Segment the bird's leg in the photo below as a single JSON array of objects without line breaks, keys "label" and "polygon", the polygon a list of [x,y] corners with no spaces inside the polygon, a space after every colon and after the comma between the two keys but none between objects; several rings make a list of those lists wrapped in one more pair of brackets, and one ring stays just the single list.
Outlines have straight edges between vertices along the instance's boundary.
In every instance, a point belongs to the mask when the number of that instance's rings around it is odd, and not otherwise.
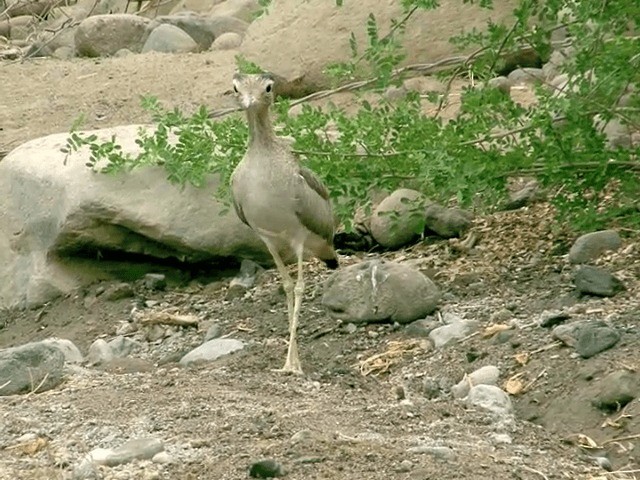
[{"label": "bird's leg", "polygon": [[280,255],[275,245],[267,238],[262,238],[273,258],[281,277],[282,277],[283,285],[287,301],[287,304],[289,327],[291,324],[294,306],[294,285],[293,280],[280,256]]},{"label": "bird's leg", "polygon": [[302,244],[296,247],[298,274],[297,281],[294,288],[294,301],[293,312],[290,325],[290,334],[289,347],[285,364],[282,371],[290,372],[298,374],[303,374],[299,358],[297,344],[297,339],[296,335],[299,316],[304,290],[303,253],[305,252]]}]

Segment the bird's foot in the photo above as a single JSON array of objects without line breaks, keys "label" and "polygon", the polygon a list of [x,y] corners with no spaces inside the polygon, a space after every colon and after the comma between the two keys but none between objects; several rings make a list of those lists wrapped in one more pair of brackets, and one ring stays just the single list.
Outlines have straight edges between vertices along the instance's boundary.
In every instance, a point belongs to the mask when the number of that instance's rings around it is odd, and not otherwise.
[{"label": "bird's foot", "polygon": [[279,369],[272,369],[273,372],[282,373],[301,376],[304,374],[302,369],[300,365],[293,365],[286,361],[285,366]]}]

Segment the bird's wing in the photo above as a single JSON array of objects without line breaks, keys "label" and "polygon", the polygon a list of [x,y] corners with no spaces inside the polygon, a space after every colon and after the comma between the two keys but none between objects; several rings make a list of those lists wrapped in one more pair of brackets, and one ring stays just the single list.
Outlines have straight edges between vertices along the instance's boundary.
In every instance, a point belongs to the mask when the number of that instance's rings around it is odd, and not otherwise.
[{"label": "bird's wing", "polygon": [[331,244],[333,241],[335,226],[331,204],[329,198],[329,193],[320,179],[310,170],[304,167],[299,167],[298,173],[302,180],[300,184],[300,190],[296,198],[296,215],[305,228],[324,239]]},{"label": "bird's wing", "polygon": [[235,175],[235,171],[231,178],[232,191],[231,192],[231,197],[234,208],[237,215],[242,222],[247,225],[250,226],[245,216],[241,205],[236,198],[234,193]]}]

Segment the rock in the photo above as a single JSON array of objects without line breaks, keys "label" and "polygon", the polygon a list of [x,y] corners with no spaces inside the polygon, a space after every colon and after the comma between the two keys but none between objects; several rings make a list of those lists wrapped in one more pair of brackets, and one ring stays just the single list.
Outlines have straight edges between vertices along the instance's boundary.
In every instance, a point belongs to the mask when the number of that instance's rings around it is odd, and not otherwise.
[{"label": "rock", "polygon": [[38,22],[35,16],[29,15],[22,15],[18,16],[15,16],[7,20],[8,30],[7,34],[2,34],[14,41],[19,40],[25,40],[36,31]]},{"label": "rock", "polygon": [[583,294],[589,294],[598,296],[609,297],[613,296],[617,293],[624,290],[625,288],[621,281],[610,273],[603,269],[587,265],[580,265],[575,269],[573,281],[578,291]]},{"label": "rock", "polygon": [[163,290],[167,287],[166,277],[164,274],[148,273],[144,275],[144,281],[145,287],[151,290]]},{"label": "rock", "polygon": [[35,391],[39,393],[57,387],[63,379],[65,356],[59,348],[46,342],[33,342],[21,346],[0,350],[0,396],[31,392]]},{"label": "rock", "polygon": [[251,23],[254,19],[256,14],[263,8],[261,5],[259,0],[227,0],[214,6],[210,11],[210,16],[234,17],[244,21],[244,22]]},{"label": "rock", "polygon": [[111,14],[109,15],[95,15],[82,20],[75,34],[75,48],[80,56],[97,57],[114,55],[119,49],[126,48],[137,53],[141,51],[147,36],[147,28],[149,20],[141,16],[129,14]]},{"label": "rock", "polygon": [[593,326],[593,327],[583,329],[579,334],[575,348],[578,354],[583,358],[590,358],[601,352],[613,347],[620,339],[620,334],[613,329],[607,326]]},{"label": "rock", "polygon": [[241,264],[239,273],[231,280],[229,288],[227,292],[227,300],[243,296],[245,292],[254,286],[258,278],[264,270],[261,266],[251,260],[244,259]]},{"label": "rock", "polygon": [[160,464],[171,464],[175,462],[174,458],[165,451],[161,451],[153,456],[152,461],[152,462]]},{"label": "rock", "polygon": [[183,366],[188,366],[200,363],[213,361],[219,358],[240,350],[244,348],[244,343],[240,340],[225,338],[219,338],[208,341],[188,353],[181,358],[179,363]]},{"label": "rock", "polygon": [[108,343],[103,339],[96,339],[89,348],[87,355],[86,360],[89,365],[98,365],[109,361],[113,359],[114,355]]},{"label": "rock", "polygon": [[121,48],[123,49],[119,49],[114,55],[114,57],[119,58],[130,56],[134,54],[132,51],[127,48]]},{"label": "rock", "polygon": [[545,78],[545,74],[541,68],[533,68],[529,67],[527,68],[518,68],[509,73],[508,78],[510,82],[514,85],[521,84],[528,84],[539,83]]},{"label": "rock", "polygon": [[[270,3],[268,13],[250,25],[240,51],[248,60],[258,63],[261,67],[284,77],[291,86],[291,93],[297,95],[332,87],[332,78],[324,71],[329,64],[350,61],[349,33],[353,33],[359,45],[367,45],[367,20],[370,14],[374,16],[381,30],[394,19],[403,18],[403,2],[381,2],[377,0],[363,0],[338,7],[335,2],[323,0],[282,0]],[[488,18],[497,23],[505,22],[511,24],[514,19],[512,12],[518,2],[514,0],[494,0],[492,10],[484,9],[475,4],[463,4],[442,2],[438,9],[418,9],[408,20],[401,40],[406,57],[399,66],[420,63],[431,63],[447,57],[463,54],[448,39],[463,30],[470,31],[475,28],[481,31],[486,30]],[[361,75],[368,75],[367,69],[362,69]],[[469,47],[464,50],[469,54],[474,48]]]},{"label": "rock", "polygon": [[463,320],[456,317],[450,319],[447,325],[442,326],[435,329],[430,332],[429,337],[436,348],[441,348],[465,337],[472,333],[478,329],[478,323],[473,320]]},{"label": "rock", "polygon": [[627,370],[620,370],[610,374],[598,381],[595,386],[596,390],[596,394],[592,402],[597,408],[608,411],[617,411],[635,399],[640,392],[639,382],[640,378],[637,373],[631,372]]},{"label": "rock", "polygon": [[415,321],[406,326],[405,332],[408,336],[415,337],[428,337],[430,332],[436,328],[440,327],[440,323],[437,320],[421,319]]},{"label": "rock", "polygon": [[513,192],[509,192],[509,200],[505,203],[504,208],[506,210],[515,210],[528,205],[538,200],[542,196],[537,182],[529,182],[527,185]]},{"label": "rock", "polygon": [[425,224],[427,229],[444,238],[461,237],[470,228],[473,218],[471,213],[461,209],[455,208],[447,208],[437,204],[433,203],[426,207],[425,212]]},{"label": "rock", "polygon": [[513,406],[507,393],[498,387],[491,385],[478,385],[471,388],[466,398],[467,405],[483,408],[499,416],[511,415],[513,411]]},{"label": "rock", "polygon": [[266,459],[255,462],[251,465],[249,469],[249,473],[250,477],[255,478],[270,478],[281,477],[285,475],[284,470],[280,464],[274,460],[270,459]]},{"label": "rock", "polygon": [[205,334],[203,343],[205,343],[209,341],[217,338],[221,336],[222,332],[222,328],[220,324],[217,322],[215,322],[208,328]]},{"label": "rock", "polygon": [[601,115],[596,115],[594,118],[594,123],[597,129],[605,135],[607,145],[609,149],[624,148],[622,149],[630,148],[632,144],[631,137],[631,130],[628,125],[624,123],[619,119],[615,117],[607,121],[605,121]]},{"label": "rock", "polygon": [[249,24],[235,17],[223,16],[204,16],[196,14],[192,12],[185,12],[178,15],[161,16],[156,18],[149,27],[154,28],[159,24],[172,25],[187,33],[192,40],[198,45],[198,49],[203,50],[209,49],[212,45],[214,40],[226,33],[234,33],[243,36]]},{"label": "rock", "polygon": [[456,455],[454,450],[450,447],[446,446],[420,445],[406,449],[408,453],[421,454],[428,454],[432,456],[437,459],[449,461],[452,461],[456,459]]},{"label": "rock", "polygon": [[82,363],[83,359],[82,354],[76,345],[72,342],[70,340],[57,338],[49,338],[42,341],[43,344],[52,346],[60,351],[63,355],[66,363],[73,363],[77,364]]},{"label": "rock", "polygon": [[137,349],[141,348],[139,342],[123,336],[118,336],[107,343],[114,357],[124,357],[128,356]]},{"label": "rock", "polygon": [[584,358],[589,358],[615,345],[620,339],[620,334],[605,323],[601,321],[582,321],[558,326],[552,331],[552,336],[569,346],[574,347],[579,354]]},{"label": "rock", "polygon": [[55,58],[62,60],[67,60],[73,58],[75,55],[75,49],[72,47],[66,46],[63,46],[59,47],[53,51],[52,56]]},{"label": "rock", "polygon": [[399,86],[394,85],[390,86],[384,91],[383,95],[386,100],[390,102],[395,102],[403,99],[407,96],[408,92],[407,88],[402,84]]},{"label": "rock", "polygon": [[388,248],[398,248],[409,243],[421,233],[424,228],[423,204],[425,200],[421,193],[411,189],[398,189],[379,203],[372,213],[370,224],[370,230],[373,237],[381,246]]},{"label": "rock", "polygon": [[489,80],[487,83],[487,86],[498,89],[499,90],[509,96],[512,84],[512,83],[507,77],[503,76],[499,76]]},{"label": "rock", "polygon": [[167,24],[162,24],[153,29],[147,38],[141,51],[142,53],[153,52],[151,51],[166,53],[190,53],[198,51],[198,45],[186,32],[175,26]]},{"label": "rock", "polygon": [[571,316],[568,312],[560,311],[546,311],[542,313],[538,323],[540,327],[547,328],[551,328],[556,326],[571,318]]},{"label": "rock", "polygon": [[608,251],[617,251],[622,245],[622,241],[618,233],[614,230],[605,230],[588,233],[581,236],[574,242],[569,252],[569,261],[574,264],[587,263],[598,258],[604,253]]},{"label": "rock", "polygon": [[102,296],[105,300],[110,301],[116,301],[124,299],[134,297],[134,292],[133,287],[128,283],[123,282],[112,285],[106,289]]},{"label": "rock", "polygon": [[466,397],[472,387],[476,385],[497,385],[500,374],[498,367],[490,365],[482,367],[467,375],[456,385],[451,388],[454,398],[462,398]]},{"label": "rock", "polygon": [[417,270],[402,264],[377,260],[370,260],[338,270],[328,278],[325,284],[322,302],[332,317],[355,323],[362,323],[388,320],[404,324],[426,316],[434,311],[440,298],[440,291],[430,279]]},{"label": "rock", "polygon": [[242,37],[240,34],[233,32],[226,32],[216,38],[211,46],[211,50],[228,50],[238,48],[242,43]]},{"label": "rock", "polygon": [[99,465],[104,465],[112,467],[130,462],[134,460],[139,460],[150,459],[164,450],[164,446],[161,440],[154,438],[142,438],[129,441],[114,449],[95,449],[90,454],[93,462]]},{"label": "rock", "polygon": [[[209,260],[223,261],[229,258],[249,258],[270,263],[270,256],[263,243],[231,210],[228,214],[219,215],[226,207],[214,199],[213,192],[218,188],[219,180],[214,176],[208,177],[203,188],[187,186],[183,189],[168,182],[163,167],[144,167],[114,175],[96,174],[85,166],[89,158],[88,149],[71,154],[64,164],[65,154],[59,150],[66,142],[69,134],[63,133],[32,140],[11,151],[0,163],[0,203],[0,307],[31,307],[40,305],[60,295],[69,293],[104,276],[102,272],[91,273],[83,260],[82,275],[78,275],[78,266],[72,257],[102,250],[144,255],[161,259],[175,258],[188,263]],[[125,153],[136,154],[139,124],[80,133],[86,135],[95,134],[103,141],[115,136]],[[229,65],[227,75],[233,75],[233,65]]]}]

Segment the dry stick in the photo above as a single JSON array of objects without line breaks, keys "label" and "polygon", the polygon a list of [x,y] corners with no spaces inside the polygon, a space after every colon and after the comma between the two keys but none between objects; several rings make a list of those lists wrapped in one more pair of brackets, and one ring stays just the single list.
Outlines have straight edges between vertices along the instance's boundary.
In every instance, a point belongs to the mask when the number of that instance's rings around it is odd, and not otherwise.
[{"label": "dry stick", "polygon": [[545,474],[540,471],[534,469],[527,466],[523,466],[522,468],[530,472],[541,476],[544,480],[548,480],[548,478]]},{"label": "dry stick", "polygon": [[0,386],[0,390],[1,390],[5,387],[11,383],[11,380],[8,380],[8,381],[1,385]]}]

